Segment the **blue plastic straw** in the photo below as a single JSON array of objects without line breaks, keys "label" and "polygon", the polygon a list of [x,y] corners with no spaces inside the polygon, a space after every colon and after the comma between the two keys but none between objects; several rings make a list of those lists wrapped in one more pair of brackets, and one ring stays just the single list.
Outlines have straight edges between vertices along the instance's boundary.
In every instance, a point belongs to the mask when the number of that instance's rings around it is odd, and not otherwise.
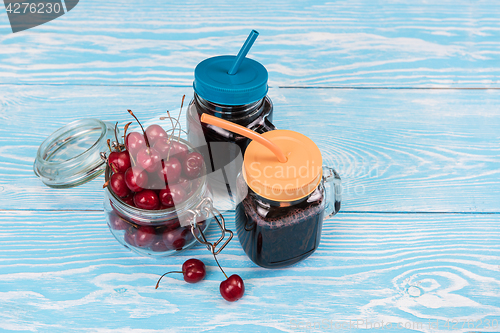
[{"label": "blue plastic straw", "polygon": [[228,72],[229,75],[234,75],[238,70],[241,63],[246,56],[259,34],[256,30],[252,30],[244,44],[240,50],[232,67]]}]

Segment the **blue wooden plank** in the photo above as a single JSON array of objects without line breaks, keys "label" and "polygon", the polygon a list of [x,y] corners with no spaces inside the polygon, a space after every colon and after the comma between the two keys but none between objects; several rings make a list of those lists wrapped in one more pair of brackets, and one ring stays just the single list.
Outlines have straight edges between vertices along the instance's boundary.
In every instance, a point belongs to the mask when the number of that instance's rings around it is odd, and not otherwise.
[{"label": "blue wooden plank", "polygon": [[[500,309],[498,305],[500,260],[499,234],[500,174],[500,111],[497,91],[411,90],[270,89],[275,106],[275,122],[278,127],[298,130],[313,138],[344,179],[344,212],[325,222],[321,246],[311,258],[287,269],[267,270],[256,267],[245,256],[236,238],[219,258],[227,271],[243,276],[247,289],[245,297],[232,305],[222,300],[217,291],[222,275],[206,250],[200,246],[175,257],[160,260],[138,257],[119,245],[108,231],[102,215],[102,178],[73,190],[51,190],[41,184],[32,173],[32,162],[39,143],[52,131],[70,121],[90,116],[122,123],[131,119],[125,111],[128,107],[147,119],[178,106],[182,93],[190,97],[193,67],[205,57],[236,52],[251,28],[262,32],[250,55],[268,67],[272,86],[385,87],[499,87],[499,8],[496,2],[444,1],[437,4],[425,1],[371,2],[254,2],[238,5],[225,1],[166,4],[157,0],[129,2],[87,0],[58,20],[19,34],[11,34],[3,9],[0,5],[0,84],[0,112],[0,331],[184,332],[189,331],[228,332],[367,331],[378,330],[382,322],[399,331],[499,331]],[[179,277],[167,276],[159,290],[153,287],[160,273],[178,268],[189,257],[203,258],[209,270],[205,281],[189,286]],[[234,229],[233,213],[225,212],[230,227]],[[417,212],[457,212],[461,214],[421,214]],[[117,87],[109,85],[146,85],[141,87]],[[149,85],[182,85],[176,88]],[[35,83],[63,84],[26,86]]]},{"label": "blue wooden plank", "polygon": [[194,67],[203,59],[216,55],[236,53],[251,29],[257,29],[261,34],[249,55],[262,63],[269,69],[271,86],[353,86],[486,87],[500,87],[499,7],[496,1],[471,2],[466,0],[431,2],[422,0],[389,2],[368,0],[343,2],[309,1],[276,1],[271,3],[261,0],[238,5],[222,0],[207,2],[176,3],[156,0],[125,2],[117,0],[89,0],[81,2],[69,13],[47,24],[16,34],[11,33],[4,7],[0,8],[0,83],[43,83],[131,84],[192,85]]},{"label": "blue wooden plank", "polygon": [[[274,121],[279,128],[296,130],[310,136],[322,150],[325,161],[335,167],[343,179],[343,210],[353,211],[416,212],[500,212],[500,138],[498,130],[500,126],[499,96],[496,91],[375,90],[289,89],[271,89],[269,93],[275,105]],[[116,120],[123,124],[132,119],[125,110],[130,107],[143,120],[153,119],[160,114],[178,107],[182,94],[192,94],[192,88],[36,86],[1,86],[0,93],[0,191],[2,197],[0,209],[102,209],[102,178],[74,189],[58,190],[47,188],[33,175],[32,166],[38,146],[50,133],[70,121],[90,117],[111,121]]]},{"label": "blue wooden plank", "polygon": [[[200,246],[173,257],[159,260],[137,256],[118,244],[107,229],[101,212],[18,212],[0,212],[0,329],[55,332],[82,331],[126,332],[194,331],[303,332],[309,322],[333,326],[315,331],[342,331],[333,327],[353,321],[360,325],[355,331],[366,331],[368,323],[422,323],[423,327],[413,330],[397,330],[429,332],[428,325],[438,320],[442,331],[467,332],[472,329],[445,330],[445,320],[470,320],[478,331],[497,331],[486,329],[486,321],[500,320],[498,297],[500,290],[499,215],[415,214],[340,214],[324,223],[321,247],[309,258],[289,268],[268,270],[255,266],[245,255],[237,239],[233,240],[218,258],[228,273],[241,275],[246,284],[246,295],[237,303],[227,303],[219,296],[218,287],[223,276],[208,251]],[[186,284],[179,275],[166,276],[158,290],[153,288],[160,274],[178,269],[185,260],[192,257],[200,258],[206,263],[208,272],[205,280],[197,284]],[[228,226],[234,229],[234,219],[228,215]]]}]

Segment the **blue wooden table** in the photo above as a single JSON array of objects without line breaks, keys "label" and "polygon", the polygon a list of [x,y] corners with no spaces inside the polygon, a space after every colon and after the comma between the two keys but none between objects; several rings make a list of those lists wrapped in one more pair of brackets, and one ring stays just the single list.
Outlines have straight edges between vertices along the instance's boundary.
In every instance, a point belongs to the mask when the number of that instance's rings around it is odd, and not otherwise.
[{"label": "blue wooden table", "polygon": [[[122,1],[82,0],[71,12],[51,22],[26,31],[12,34],[4,7],[0,8],[0,331],[55,332],[317,332],[338,331],[500,332],[500,7],[497,1],[351,1],[341,2],[303,1],[253,1],[239,4],[225,0],[176,2],[154,0]],[[128,108],[148,119],[177,107],[183,94],[191,99],[194,67],[204,58],[224,54],[235,54],[252,28],[261,33],[249,55],[266,66],[269,72],[270,96],[274,103],[276,127],[300,131],[316,141],[328,163],[333,164],[343,179],[342,211],[324,223],[321,245],[311,257],[289,268],[270,270],[257,267],[247,258],[236,239],[221,254],[219,260],[229,273],[241,275],[246,285],[245,297],[233,304],[222,300],[217,289],[223,277],[207,250],[200,245],[179,255],[159,260],[134,255],[113,238],[104,221],[102,177],[74,189],[56,190],[43,186],[31,167],[39,144],[56,129],[74,120],[91,117],[109,121],[129,122]],[[204,260],[208,270],[206,280],[190,286],[177,276],[166,276],[160,289],[153,289],[160,273],[176,269],[191,256]],[[229,227],[234,229],[234,214],[226,212]]]}]

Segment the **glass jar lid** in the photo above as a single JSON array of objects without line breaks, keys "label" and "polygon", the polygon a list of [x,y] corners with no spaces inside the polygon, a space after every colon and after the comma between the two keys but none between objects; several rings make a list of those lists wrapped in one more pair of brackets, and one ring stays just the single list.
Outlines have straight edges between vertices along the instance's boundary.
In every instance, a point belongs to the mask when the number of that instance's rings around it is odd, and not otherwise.
[{"label": "glass jar lid", "polygon": [[229,55],[219,56],[206,59],[198,64],[195,69],[193,87],[196,93],[201,97],[206,100],[216,104],[227,105],[243,105],[252,103],[260,100],[266,96],[268,89],[268,73],[265,67],[257,61],[248,58],[244,58],[237,72],[232,75],[228,74],[237,57]]},{"label": "glass jar lid", "polygon": [[298,132],[287,130],[274,130],[260,134],[279,147],[288,159],[284,162],[280,162],[272,151],[255,140],[248,145],[244,158],[242,174],[248,186],[257,194],[269,200],[280,202],[291,202],[307,196],[317,188],[322,178],[322,158],[320,150],[310,138]]},{"label": "glass jar lid", "polygon": [[60,128],[50,135],[39,147],[34,164],[34,172],[47,186],[57,188],[65,188],[74,187],[85,183],[95,178],[104,172],[105,168],[105,162],[101,157],[101,152],[108,152],[107,139],[114,140],[115,134],[113,126],[98,119],[83,119],[71,123]]}]

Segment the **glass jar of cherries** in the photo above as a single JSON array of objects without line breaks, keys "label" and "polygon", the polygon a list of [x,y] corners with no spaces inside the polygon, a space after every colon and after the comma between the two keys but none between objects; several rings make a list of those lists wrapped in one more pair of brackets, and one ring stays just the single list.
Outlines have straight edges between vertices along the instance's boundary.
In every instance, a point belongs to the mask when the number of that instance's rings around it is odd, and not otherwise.
[{"label": "glass jar of cherries", "polygon": [[[206,181],[205,165],[201,156],[187,141],[177,138],[168,143],[177,147],[177,151],[170,149],[171,154],[167,160],[168,148],[162,153],[160,147],[166,140],[149,141],[154,145],[150,148],[152,155],[157,153],[164,158],[160,166],[142,169],[141,164],[148,163],[140,159],[141,154],[129,145],[127,153],[131,153],[136,156],[136,167],[130,167],[122,174],[113,162],[109,163],[113,155],[108,156],[108,164],[105,171],[106,187],[105,191],[104,206],[107,222],[112,233],[119,242],[133,251],[142,255],[165,256],[193,246],[196,240],[192,231],[191,219],[196,218],[197,229],[192,230],[200,236],[200,229],[204,232],[212,220],[211,216],[206,213],[205,206],[211,211],[212,197]],[[122,188],[126,189],[120,194]],[[114,167],[117,172],[112,171]]]},{"label": "glass jar of cherries", "polygon": [[188,142],[175,135],[175,126],[167,133],[159,124],[151,125],[141,131],[126,133],[128,125],[125,126],[124,140],[119,140],[119,131],[117,127],[96,119],[85,119],[68,124],[61,128],[48,137],[39,147],[34,165],[35,174],[48,186],[56,188],[65,188],[77,186],[93,179],[105,172],[104,209],[107,223],[113,235],[120,243],[139,254],[159,257],[169,255],[191,247],[197,240],[208,246],[203,232],[207,229],[212,220],[216,220],[224,235],[225,227],[222,216],[212,205],[212,196],[206,181],[206,168],[202,155]]}]

